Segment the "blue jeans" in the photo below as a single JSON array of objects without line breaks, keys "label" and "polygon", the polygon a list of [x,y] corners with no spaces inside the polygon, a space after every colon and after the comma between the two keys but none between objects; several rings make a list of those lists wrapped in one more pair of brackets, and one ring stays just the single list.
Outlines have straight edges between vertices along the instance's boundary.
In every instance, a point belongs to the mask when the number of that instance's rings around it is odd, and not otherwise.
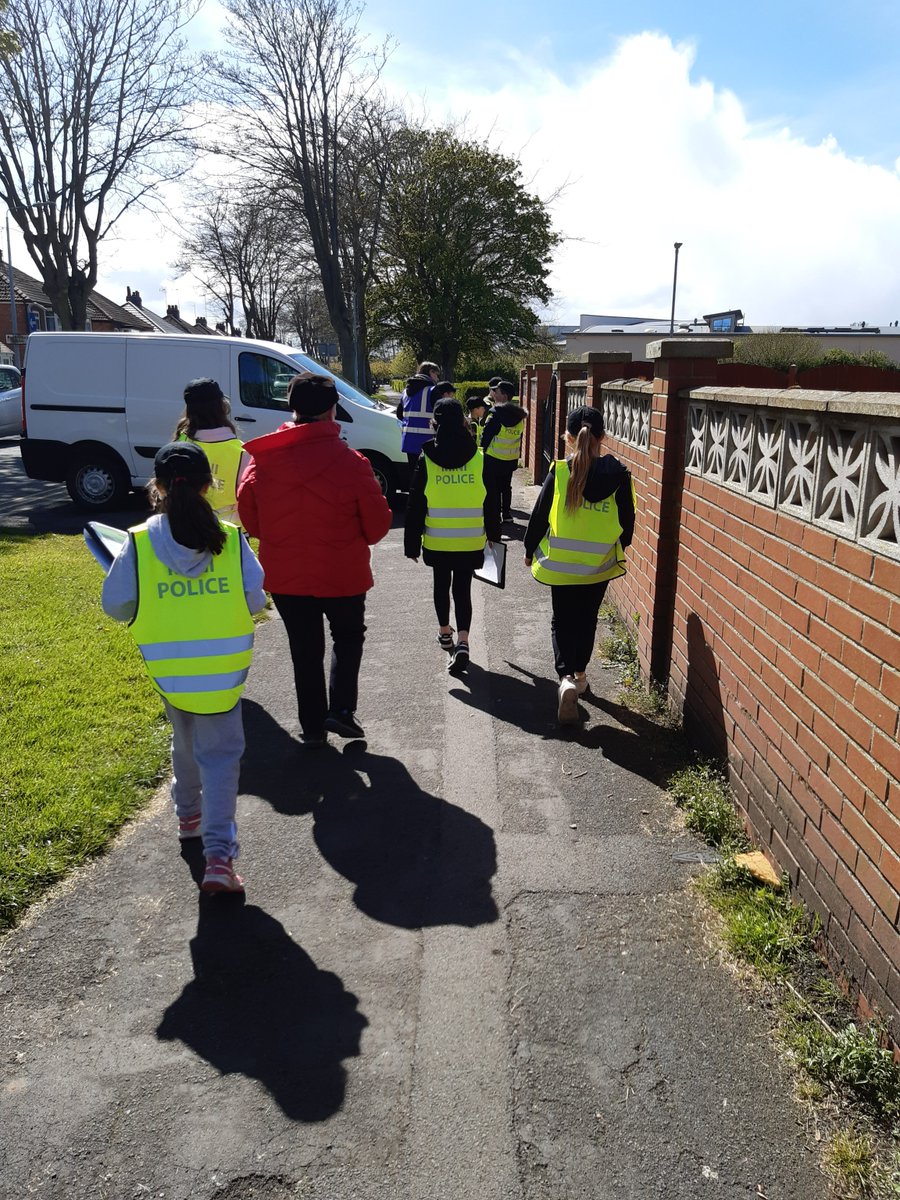
[{"label": "blue jeans", "polygon": [[172,727],[172,758],[173,774],[171,796],[178,819],[194,816],[199,812],[201,817],[200,831],[205,855],[232,858],[238,855],[236,808],[241,759],[245,744],[240,700],[229,712],[210,714],[194,714],[176,708],[164,699],[165,710]]}]

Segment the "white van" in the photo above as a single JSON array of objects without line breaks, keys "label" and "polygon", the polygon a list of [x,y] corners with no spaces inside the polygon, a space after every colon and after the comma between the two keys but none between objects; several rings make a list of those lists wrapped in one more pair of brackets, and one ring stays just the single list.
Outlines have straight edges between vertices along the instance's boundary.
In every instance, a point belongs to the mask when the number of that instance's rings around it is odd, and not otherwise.
[{"label": "white van", "polygon": [[311,370],[334,378],[339,397],[337,413],[342,439],[369,459],[386,496],[408,483],[409,463],[400,448],[400,427],[393,408],[372,399],[326,368],[289,346],[237,337],[127,333],[35,332],[27,338],[24,371],[22,458],[28,477],[65,483],[72,498],[83,509],[98,510],[118,507],[129,490],[143,487],[152,478],[154,455],[171,437],[183,407],[183,389],[190,380],[203,377],[215,378],[231,401],[231,418],[244,441],[273,431],[290,416],[286,398],[287,382],[301,370]]}]

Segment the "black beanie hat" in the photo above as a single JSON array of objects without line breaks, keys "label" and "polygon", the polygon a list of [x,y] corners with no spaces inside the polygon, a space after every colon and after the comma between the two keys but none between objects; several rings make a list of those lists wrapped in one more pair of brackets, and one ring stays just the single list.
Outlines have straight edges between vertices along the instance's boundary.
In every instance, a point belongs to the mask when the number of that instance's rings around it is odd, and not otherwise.
[{"label": "black beanie hat", "polygon": [[209,461],[203,449],[195,443],[186,440],[170,442],[160,448],[155,457],[154,464],[155,477],[167,487],[177,479],[201,485],[211,479],[211,471]]},{"label": "black beanie hat", "polygon": [[583,406],[576,409],[569,414],[566,423],[566,430],[571,437],[576,438],[581,428],[587,426],[593,436],[600,438],[604,435],[605,429],[603,417],[600,410],[587,406]]}]

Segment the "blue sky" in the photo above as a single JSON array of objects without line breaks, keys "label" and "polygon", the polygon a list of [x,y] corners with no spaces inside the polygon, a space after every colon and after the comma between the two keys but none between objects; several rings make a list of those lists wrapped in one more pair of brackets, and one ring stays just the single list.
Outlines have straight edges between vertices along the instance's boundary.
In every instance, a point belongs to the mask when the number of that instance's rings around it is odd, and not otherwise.
[{"label": "blue sky", "polygon": [[[682,319],[737,306],[756,325],[879,323],[900,319],[900,172],[900,105],[900,4],[760,0],[744,5],[588,0],[486,3],[477,0],[369,0],[360,21],[374,40],[390,35],[395,43],[384,80],[393,95],[434,122],[463,121],[466,133],[521,161],[527,184],[547,200],[564,241],[553,263],[550,320],[573,321],[582,312],[666,316],[671,296],[673,241],[681,241],[678,314]],[[176,301],[187,315],[207,311],[196,284],[163,269],[177,255],[177,223],[135,215],[103,252],[100,287],[121,301],[128,283],[153,307]],[[207,0],[193,32],[197,48],[211,48],[220,40],[221,13],[216,0]]]},{"label": "blue sky", "polygon": [[367,5],[365,21],[392,32],[398,41],[397,54],[405,60],[428,46],[456,72],[463,63],[480,73],[493,62],[498,75],[512,50],[534,54],[560,74],[576,72],[611,54],[620,39],[647,31],[658,31],[675,41],[691,41],[696,49],[695,72],[739,94],[753,122],[788,124],[807,139],[818,141],[831,133],[850,154],[891,165],[900,152],[900,111],[897,104],[897,82],[900,68],[900,4],[881,0],[865,3],[829,0],[756,0],[749,4],[607,0],[569,0],[564,6],[526,0],[516,3],[461,0],[446,5],[408,0],[377,0]]}]

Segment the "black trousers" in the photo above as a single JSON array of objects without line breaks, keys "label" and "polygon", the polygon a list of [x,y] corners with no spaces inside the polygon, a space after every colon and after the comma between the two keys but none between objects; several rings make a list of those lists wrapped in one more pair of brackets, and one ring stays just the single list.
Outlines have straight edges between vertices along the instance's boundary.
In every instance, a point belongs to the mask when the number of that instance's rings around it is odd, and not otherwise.
[{"label": "black trousers", "polygon": [[[435,611],[439,625],[445,626],[450,623],[450,597],[452,588],[453,602],[457,629],[469,630],[471,626],[472,610],[471,590],[475,567],[468,565],[455,565],[451,563],[442,562],[432,565],[433,575],[433,595]],[[454,555],[445,555],[447,559]]]},{"label": "black trousers", "polygon": [[483,476],[486,489],[486,512],[495,514],[497,520],[510,515],[512,500],[512,479],[519,462],[513,460],[500,460],[486,454],[484,460],[484,469]]},{"label": "black trousers", "polygon": [[[321,736],[328,710],[355,712],[358,700],[358,679],[365,636],[365,594],[346,597],[325,598],[272,593],[272,599],[286,627],[293,664],[299,721],[305,735]],[[333,644],[327,700],[324,671],[325,643],[323,618],[328,620]]]},{"label": "black trousers", "polygon": [[608,586],[608,580],[597,584],[577,585],[551,585],[552,610],[551,629],[552,646],[557,674],[561,677],[585,671],[594,649],[598,612]]}]

